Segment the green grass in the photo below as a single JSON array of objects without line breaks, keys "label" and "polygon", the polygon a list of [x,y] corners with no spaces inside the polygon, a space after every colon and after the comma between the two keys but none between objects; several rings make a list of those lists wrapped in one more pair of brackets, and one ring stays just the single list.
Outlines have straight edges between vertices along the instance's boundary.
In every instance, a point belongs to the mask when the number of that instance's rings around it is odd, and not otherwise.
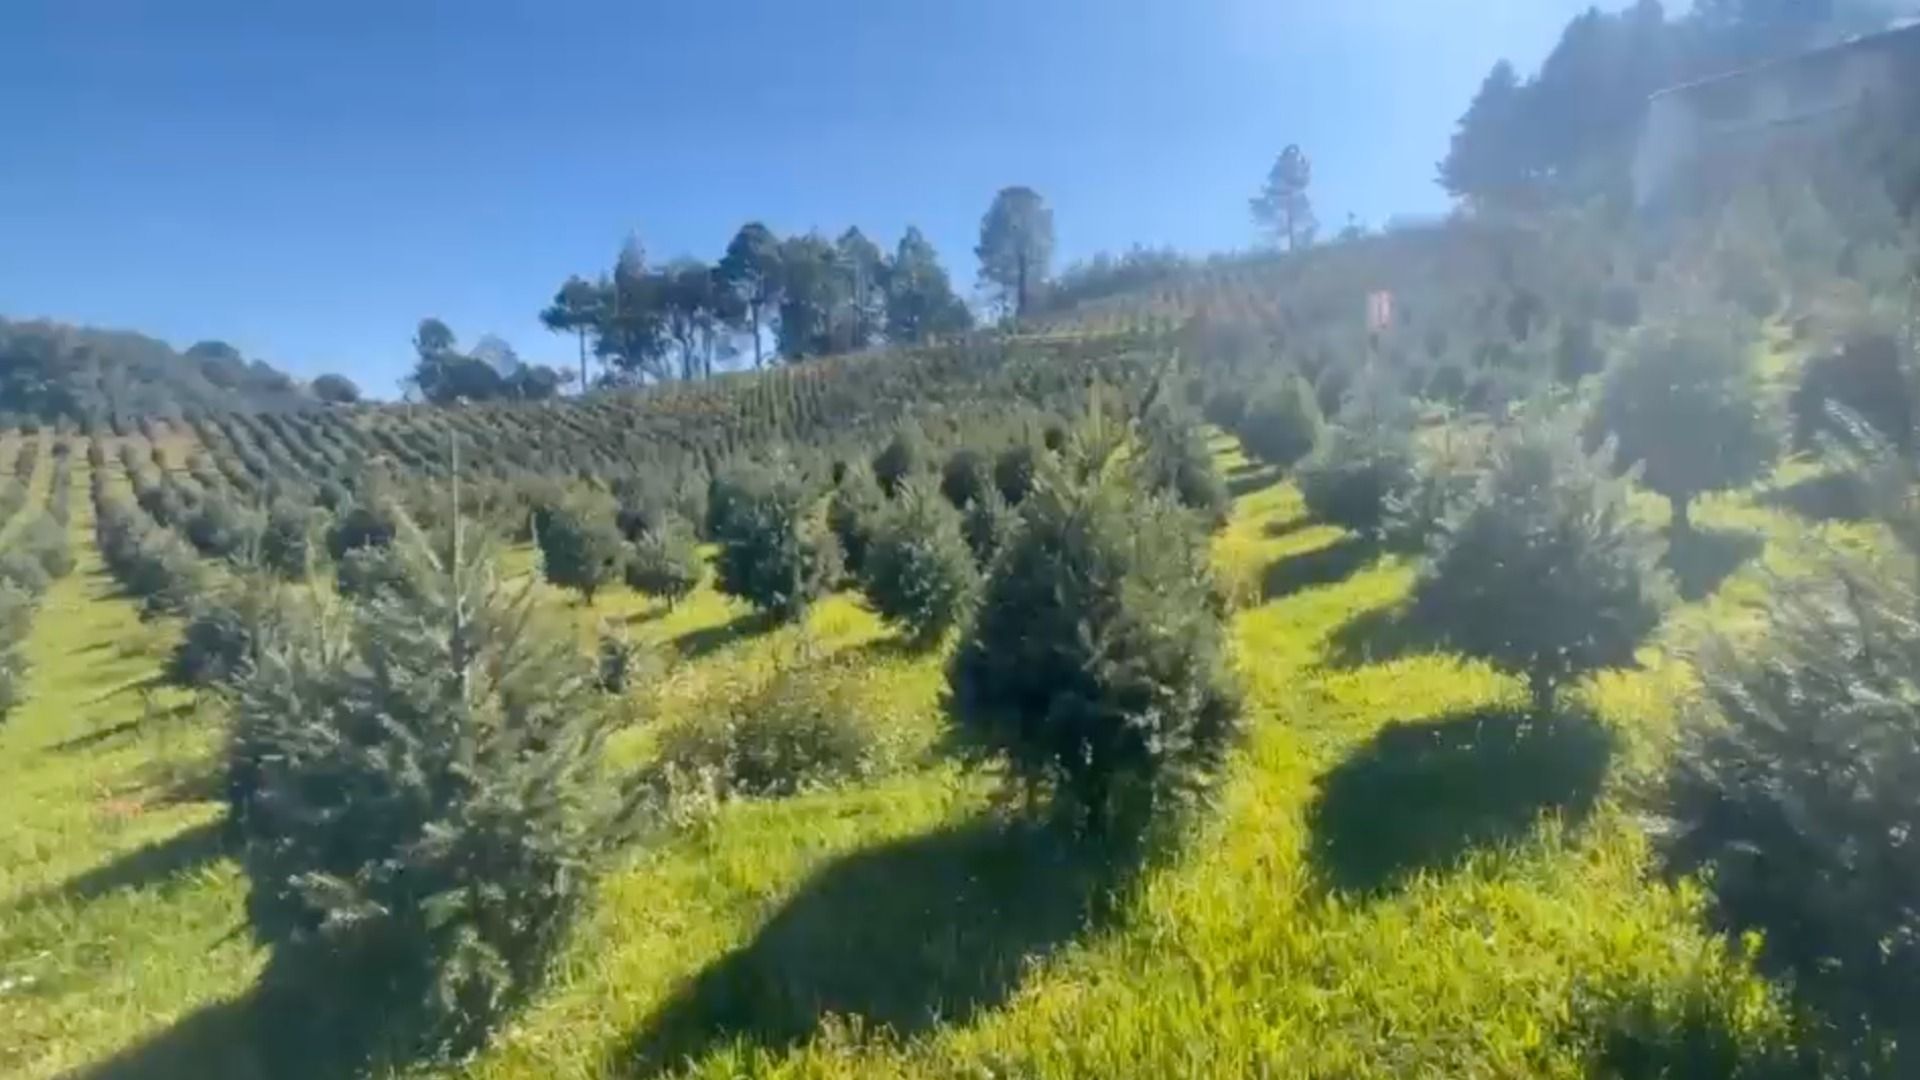
[{"label": "green grass", "polygon": [[[1792,573],[1808,524],[1739,496],[1702,501],[1699,524],[1763,539],[1697,555],[1695,601],[1675,612],[1637,671],[1609,673],[1581,688],[1566,720],[1527,728],[1513,719],[1521,687],[1481,666],[1445,656],[1403,654],[1381,635],[1414,572],[1305,519],[1297,493],[1223,442],[1216,446],[1240,497],[1215,549],[1253,732],[1210,812],[1178,851],[1128,869],[1007,824],[993,780],[926,752],[904,771],[859,788],[726,806],[616,861],[543,990],[475,1060],[435,1071],[480,1077],[740,1076],[1582,1076],[1600,1070],[1704,1076],[1772,1050],[1784,1031],[1778,995],[1704,927],[1696,888],[1657,880],[1634,798],[1664,761],[1690,675],[1674,654],[1701,631],[1750,629],[1771,573]],[[8,1076],[328,1075],[325,1055],[292,1057],[248,1011],[262,956],[245,934],[244,884],[219,848],[218,805],[206,799],[219,722],[187,697],[147,686],[166,650],[167,629],[141,626],[86,547],[76,574],[56,586],[34,628],[32,701],[0,732],[0,1065]],[[588,645],[605,618],[658,651],[664,674],[636,700],[642,716],[683,717],[784,665],[843,659],[865,673],[861,697],[928,745],[939,732],[943,658],[902,652],[875,618],[846,596],[821,604],[803,626],[770,630],[706,584],[676,609],[615,589],[590,610],[541,585],[546,602]],[[617,768],[646,760],[649,719],[614,744]],[[75,539],[91,528],[83,475],[76,475]]]}]

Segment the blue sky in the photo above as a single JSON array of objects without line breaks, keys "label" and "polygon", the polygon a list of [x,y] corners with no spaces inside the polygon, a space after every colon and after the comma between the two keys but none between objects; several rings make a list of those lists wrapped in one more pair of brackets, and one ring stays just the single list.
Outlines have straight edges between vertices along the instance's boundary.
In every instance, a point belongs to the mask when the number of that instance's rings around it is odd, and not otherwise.
[{"label": "blue sky", "polygon": [[961,287],[972,287],[978,218],[999,186],[1023,182],[1051,201],[1063,260],[1138,242],[1206,252],[1250,244],[1246,200],[1283,144],[1299,141],[1315,161],[1314,203],[1327,225],[1444,209],[1431,177],[1456,118],[1496,58],[1534,68],[1579,0],[972,0],[739,0],[730,4],[339,1],[334,3],[49,0],[0,8],[0,315],[136,328],[182,345],[215,336],[304,377],[338,369],[385,397],[408,366],[410,331],[421,315],[440,315],[468,342],[491,330],[533,360],[565,360],[571,343],[543,332],[535,314],[565,275],[607,267],[626,233],[637,232],[653,257],[717,256],[738,224],[758,217],[781,232],[859,226],[889,248],[909,222],[928,232]]}]

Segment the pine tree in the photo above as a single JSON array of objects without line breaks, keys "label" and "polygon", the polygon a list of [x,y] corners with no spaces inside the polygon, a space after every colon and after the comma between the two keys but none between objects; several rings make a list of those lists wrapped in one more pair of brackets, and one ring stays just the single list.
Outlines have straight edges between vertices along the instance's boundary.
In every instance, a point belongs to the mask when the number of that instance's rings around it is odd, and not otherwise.
[{"label": "pine tree", "polygon": [[1667,865],[1673,872],[1702,875],[1720,924],[1736,935],[1760,932],[1762,967],[1791,976],[1799,1000],[1813,1007],[1836,1059],[1827,1064],[1831,1075],[1912,1075],[1920,1060],[1920,1010],[1908,989],[1920,978],[1920,874],[1915,874],[1911,839],[1919,829],[1912,779],[1920,770],[1920,597],[1904,565],[1835,554],[1811,574],[1780,583],[1769,595],[1765,637],[1757,640],[1711,640],[1696,663],[1704,688],[1661,795],[1668,826],[1658,834]]},{"label": "pine tree", "polygon": [[626,547],[615,520],[616,506],[611,498],[599,492],[583,492],[569,497],[544,515],[537,532],[545,577],[553,585],[578,591],[590,607],[598,591],[621,574]]},{"label": "pine tree", "polygon": [[1049,465],[1020,512],[1021,524],[996,562],[971,628],[948,670],[954,715],[963,732],[978,746],[1003,756],[1030,785],[1051,787],[1089,829],[1130,833],[1150,825],[1156,813],[1206,789],[1240,730],[1237,700],[1226,667],[1224,637],[1204,540],[1190,515],[1162,495],[1139,493],[1109,440],[1089,438],[1072,466]]},{"label": "pine tree", "polygon": [[875,523],[861,578],[865,594],[882,617],[903,627],[912,642],[922,647],[933,644],[965,617],[978,588],[978,570],[962,535],[960,514],[925,482],[908,482]]},{"label": "pine tree", "polygon": [[1249,202],[1255,222],[1270,230],[1289,253],[1311,245],[1318,226],[1307,192],[1311,184],[1312,168],[1310,160],[1298,145],[1288,145],[1276,160],[1259,195]]},{"label": "pine tree", "polygon": [[1414,482],[1415,454],[1411,432],[1411,417],[1398,397],[1378,393],[1353,404],[1327,432],[1315,452],[1298,467],[1295,476],[1308,511],[1319,520],[1346,528],[1365,538],[1376,539],[1381,535],[1393,498],[1408,491]]},{"label": "pine tree", "polygon": [[1214,528],[1226,522],[1231,501],[1198,422],[1182,408],[1163,398],[1150,407],[1140,426],[1141,446],[1139,473],[1145,484],[1169,494],[1175,501],[1196,513]]},{"label": "pine tree", "polygon": [[1413,596],[1414,619],[1456,650],[1526,677],[1536,711],[1550,710],[1558,687],[1589,670],[1632,663],[1634,649],[1657,623],[1672,589],[1659,565],[1665,547],[1628,509],[1626,481],[1613,477],[1607,453],[1587,454],[1571,417],[1527,421],[1497,442],[1471,502],[1442,526],[1433,557],[1418,577]]},{"label": "pine tree", "polygon": [[670,610],[698,586],[704,565],[691,526],[676,514],[667,514],[656,524],[640,534],[634,541],[625,565],[625,583],[634,590],[666,599]]},{"label": "pine tree", "polygon": [[1604,377],[1596,418],[1599,430],[1615,439],[1621,467],[1641,466],[1644,485],[1670,500],[1676,538],[1691,531],[1690,502],[1701,493],[1746,484],[1761,475],[1779,451],[1778,434],[1753,356],[1757,342],[1729,317],[1695,312],[1680,320],[1642,327]]},{"label": "pine tree", "polygon": [[1315,394],[1311,386],[1297,374],[1287,374],[1258,390],[1250,401],[1235,392],[1232,399],[1239,407],[1217,406],[1215,411],[1232,414],[1235,428],[1245,449],[1262,460],[1287,470],[1309,455],[1320,441],[1325,425]]},{"label": "pine tree", "polygon": [[[531,590],[506,591],[485,551],[463,546],[457,523],[451,551],[436,557],[417,536],[403,544],[416,589],[376,593],[292,626],[267,645],[237,689],[228,771],[231,817],[242,840],[241,862],[249,880],[248,917],[258,938],[275,949],[274,970],[301,979],[306,993],[363,995],[377,991],[383,1013],[415,1026],[420,1048],[458,1052],[476,1046],[507,1009],[531,991],[587,887],[608,819],[595,782],[606,719],[592,698],[593,673],[566,633],[548,633],[535,622]],[[315,991],[314,979],[339,980],[340,990]]]},{"label": "pine tree", "polygon": [[749,463],[736,464],[715,479],[711,513],[713,538],[718,545],[717,578],[721,591],[742,599],[783,620],[796,620],[833,585],[842,567],[838,546],[813,513],[813,501],[798,471],[788,462],[768,466]]},{"label": "pine tree", "polygon": [[13,709],[25,701],[29,667],[22,646],[31,624],[34,600],[31,595],[11,582],[0,581],[0,721],[4,721]]}]

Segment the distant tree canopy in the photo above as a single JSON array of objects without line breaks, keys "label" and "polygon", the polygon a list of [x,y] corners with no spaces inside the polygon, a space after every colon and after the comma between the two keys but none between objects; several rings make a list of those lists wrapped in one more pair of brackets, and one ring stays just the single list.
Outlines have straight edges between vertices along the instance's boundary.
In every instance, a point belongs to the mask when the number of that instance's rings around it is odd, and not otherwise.
[{"label": "distant tree canopy", "polygon": [[431,404],[501,400],[543,400],[554,396],[562,380],[551,367],[524,364],[504,341],[485,334],[470,354],[458,351],[455,333],[441,320],[430,317],[420,321],[413,342],[417,355],[416,365],[403,384]]},{"label": "distant tree canopy", "polygon": [[232,410],[255,412],[294,410],[313,406],[313,399],[286,374],[262,362],[245,360],[233,347],[221,342],[201,342],[180,353],[159,340],[135,333],[85,328],[44,321],[10,322],[0,318],[0,416],[93,424],[118,416],[151,415],[178,417],[187,413]]},{"label": "distant tree canopy", "polygon": [[610,272],[592,281],[577,275],[564,282],[540,318],[549,329],[577,337],[582,387],[594,384],[586,369],[589,352],[601,361],[598,384],[612,386],[710,377],[727,360],[750,353],[756,369],[766,365],[769,339],[780,357],[791,360],[868,348],[879,343],[914,344],[971,328],[972,317],[923,234],[910,226],[891,257],[855,226],[831,240],[817,231],[781,238],[761,222],[742,225],[716,264],[685,256],[655,268],[636,239],[627,241]]},{"label": "distant tree canopy", "polygon": [[331,404],[354,404],[361,400],[362,395],[359,386],[343,375],[328,373],[315,378],[310,386],[310,391],[320,401]]},{"label": "distant tree canopy", "polygon": [[980,261],[980,283],[995,293],[1001,308],[1017,319],[1029,314],[1047,281],[1054,245],[1053,213],[1039,193],[1021,185],[1000,190],[982,220],[976,254]]},{"label": "distant tree canopy", "polygon": [[1535,76],[1523,79],[1505,59],[1494,66],[1459,123],[1447,157],[1439,165],[1439,182],[1454,196],[1477,203],[1511,203],[1557,192],[1605,191],[1624,184],[1629,153],[1647,97],[1658,89],[1800,50],[1847,33],[1875,28],[1884,18],[1865,0],[1698,0],[1689,14],[1670,19],[1660,0],[1642,0],[1611,14],[1593,7],[1572,19]]}]

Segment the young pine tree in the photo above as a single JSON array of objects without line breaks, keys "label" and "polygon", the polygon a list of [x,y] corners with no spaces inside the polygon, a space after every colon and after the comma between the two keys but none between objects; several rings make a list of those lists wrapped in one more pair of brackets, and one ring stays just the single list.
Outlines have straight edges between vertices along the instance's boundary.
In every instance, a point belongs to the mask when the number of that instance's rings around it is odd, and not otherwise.
[{"label": "young pine tree", "polygon": [[314,533],[319,515],[310,507],[285,499],[277,499],[268,509],[259,544],[259,559],[262,566],[285,579],[294,580],[303,576],[308,570]]},{"label": "young pine tree", "polygon": [[841,549],[846,569],[856,575],[862,572],[875,523],[887,505],[887,500],[872,472],[864,463],[854,462],[840,477],[828,502],[827,523]]},{"label": "young pine tree", "polygon": [[1138,460],[1141,479],[1150,487],[1166,492],[1181,504],[1199,515],[1214,528],[1226,522],[1231,501],[1199,425],[1184,409],[1163,398],[1151,406],[1140,424],[1141,446]]},{"label": "young pine tree", "polygon": [[1642,327],[1603,378],[1596,418],[1600,430],[1615,439],[1620,466],[1641,465],[1644,485],[1670,500],[1675,537],[1691,532],[1690,505],[1699,494],[1746,484],[1764,472],[1777,454],[1779,438],[1753,356],[1755,341],[1729,316],[1695,315],[1685,319]]},{"label": "young pine tree", "polygon": [[873,459],[873,474],[882,490],[890,499],[907,480],[927,470],[933,455],[925,435],[917,425],[905,424],[898,429],[888,443]]},{"label": "young pine tree", "polygon": [[1347,407],[1337,424],[1330,427],[1311,456],[1298,466],[1295,476],[1308,511],[1319,520],[1346,528],[1369,539],[1380,537],[1393,500],[1408,491],[1415,482],[1415,450],[1412,437],[1412,416],[1403,401],[1376,382]]},{"label": "young pine tree", "polygon": [[1299,374],[1288,374],[1258,390],[1249,401],[1235,393],[1234,400],[1245,403],[1234,412],[1235,426],[1245,450],[1261,460],[1288,470],[1312,453],[1324,435],[1325,423],[1313,388]]},{"label": "young pine tree", "polygon": [[578,591],[590,607],[598,591],[621,575],[625,543],[615,521],[616,506],[611,498],[598,492],[580,492],[569,497],[543,515],[537,533],[545,577],[550,584]]},{"label": "young pine tree", "polygon": [[454,544],[439,558],[417,536],[401,542],[415,588],[375,593],[289,627],[263,648],[251,672],[238,684],[228,764],[230,815],[242,842],[240,861],[251,885],[246,910],[256,936],[276,952],[271,971],[288,973],[323,1000],[376,1000],[383,1015],[407,1021],[420,1049],[459,1052],[477,1045],[498,1019],[536,983],[587,887],[607,822],[595,780],[606,722],[593,697],[593,670],[566,633],[546,633],[533,619],[531,590],[506,591],[486,553]]},{"label": "young pine tree", "polygon": [[1017,513],[1006,501],[996,486],[989,484],[965,508],[962,521],[962,534],[978,566],[985,571],[996,555],[1005,547],[1017,524]]},{"label": "young pine tree", "polygon": [[894,499],[875,524],[861,577],[865,594],[879,615],[903,628],[913,643],[922,647],[936,643],[964,618],[977,592],[979,577],[974,558],[962,535],[960,514],[926,482],[908,482],[900,488]]},{"label": "young pine tree", "polygon": [[34,601],[32,595],[11,582],[0,581],[0,721],[4,721],[12,710],[25,701],[29,669],[22,645],[31,624]]},{"label": "young pine tree", "polygon": [[1414,617],[1451,647],[1526,678],[1535,708],[1543,713],[1553,705],[1557,687],[1590,670],[1631,663],[1634,648],[1657,623],[1672,589],[1659,565],[1664,546],[1628,509],[1626,480],[1613,477],[1606,454],[1588,455],[1571,420],[1560,417],[1527,421],[1495,443],[1472,501],[1443,525],[1432,556],[1416,582],[1413,598]]},{"label": "young pine tree", "polygon": [[810,495],[798,471],[782,463],[768,466],[742,462],[729,468],[714,480],[713,538],[718,545],[717,576],[720,589],[784,620],[795,620],[830,589],[840,572],[840,554],[832,535],[815,518]]},{"label": "young pine tree", "polygon": [[624,568],[625,582],[631,589],[665,599],[670,611],[699,584],[704,564],[691,526],[676,514],[666,513],[655,524],[639,534],[633,543]]},{"label": "young pine tree", "polygon": [[[1783,584],[1773,592],[1763,641],[1711,641],[1698,660],[1705,694],[1664,788],[1664,811],[1672,826],[1662,834],[1663,855],[1674,872],[1704,874],[1720,923],[1733,933],[1762,932],[1762,965],[1790,975],[1802,1001],[1813,1006],[1841,1059],[1830,1064],[1832,1075],[1915,1075],[1920,1066],[1920,1007],[1910,989],[1920,980],[1920,878],[1911,849],[1920,821],[1912,786],[1920,767],[1920,600],[1907,567],[1837,556],[1818,574]],[[1884,1051],[1891,1056],[1863,1069]]]},{"label": "young pine tree", "polygon": [[1206,789],[1241,728],[1204,539],[1191,516],[1163,495],[1140,492],[1109,441],[1089,437],[1072,468],[1049,463],[1020,511],[1022,522],[995,563],[975,618],[949,668],[952,707],[959,727],[978,746],[1003,756],[1032,787],[1049,786],[1090,830],[1132,832],[1151,823],[1154,812]]},{"label": "young pine tree", "polygon": [[272,581],[241,577],[197,601],[166,665],[166,677],[175,685],[201,689],[230,687],[248,674],[264,648],[291,623],[307,617],[292,595]]}]

